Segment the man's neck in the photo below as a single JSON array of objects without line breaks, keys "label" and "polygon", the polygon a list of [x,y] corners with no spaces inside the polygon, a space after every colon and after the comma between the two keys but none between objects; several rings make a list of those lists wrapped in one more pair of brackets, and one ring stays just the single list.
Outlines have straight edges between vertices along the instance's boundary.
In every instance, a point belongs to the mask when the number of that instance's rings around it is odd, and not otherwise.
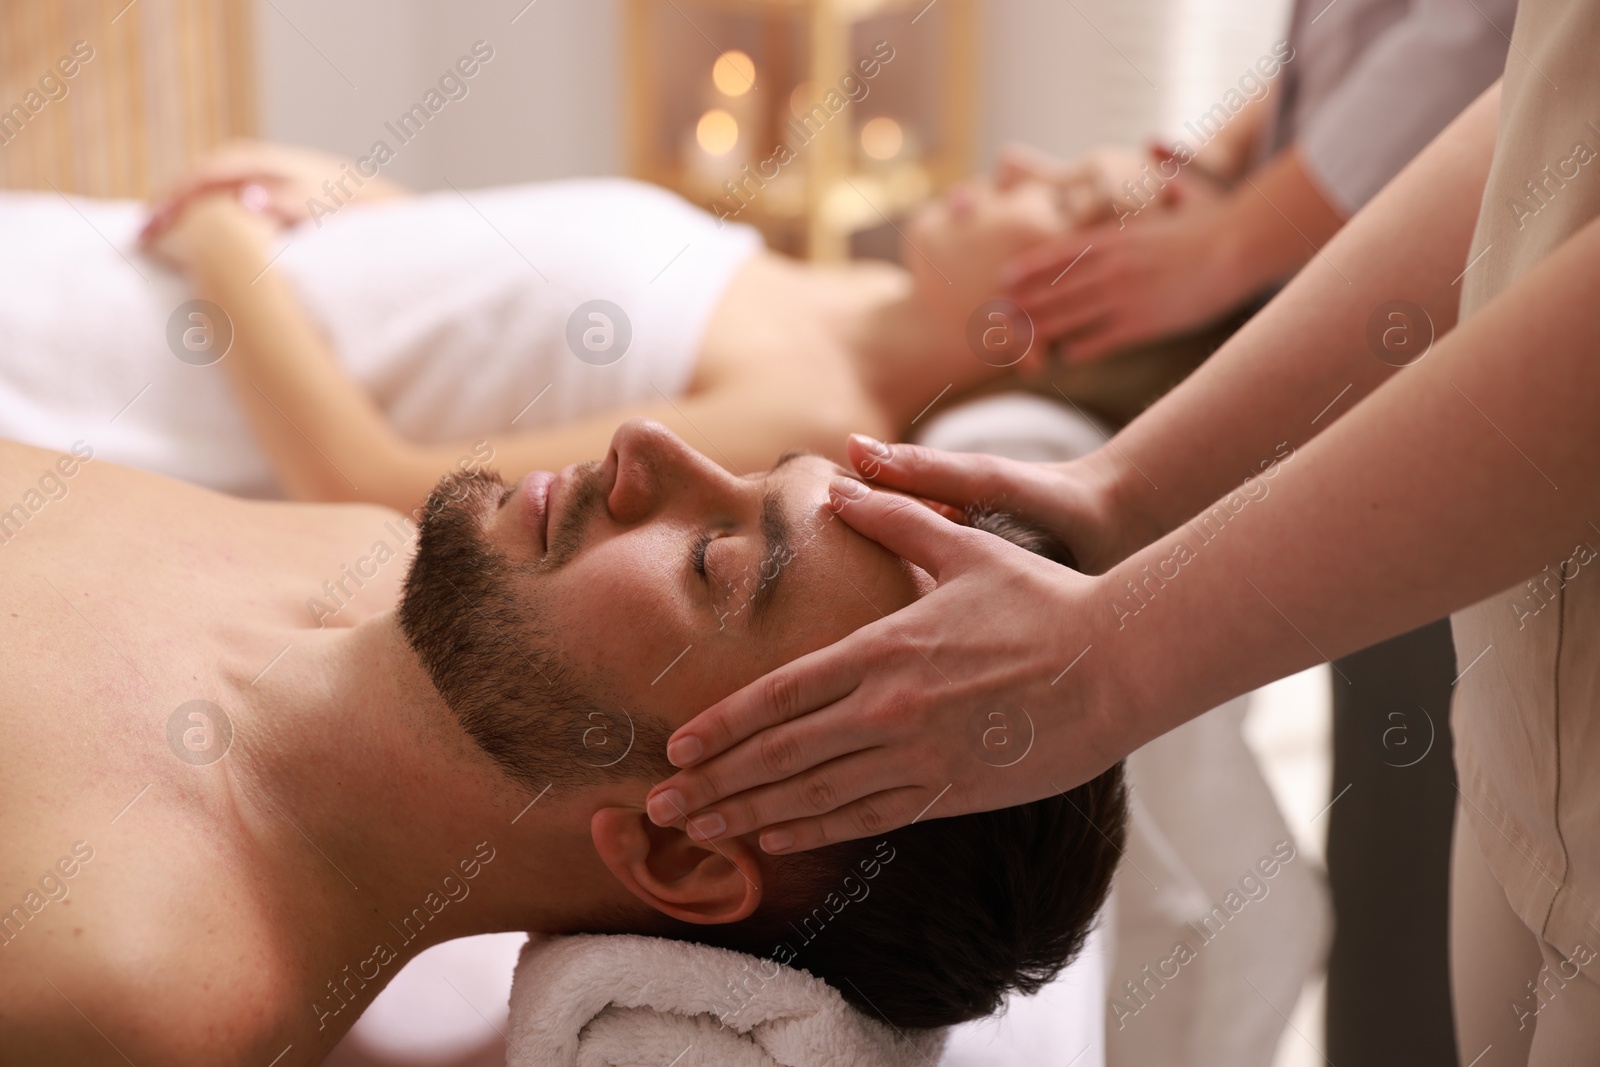
[{"label": "man's neck", "polygon": [[284,930],[284,946],[307,946],[302,968],[322,1009],[338,1014],[341,993],[353,995],[363,981],[380,988],[410,956],[445,939],[498,930],[557,931],[578,926],[595,905],[596,887],[612,881],[589,843],[587,817],[553,794],[535,798],[513,785],[471,741],[431,685],[400,633],[392,612],[347,630],[325,631],[297,646],[249,691],[229,758],[240,819],[256,844],[263,889],[296,917],[296,928]]}]

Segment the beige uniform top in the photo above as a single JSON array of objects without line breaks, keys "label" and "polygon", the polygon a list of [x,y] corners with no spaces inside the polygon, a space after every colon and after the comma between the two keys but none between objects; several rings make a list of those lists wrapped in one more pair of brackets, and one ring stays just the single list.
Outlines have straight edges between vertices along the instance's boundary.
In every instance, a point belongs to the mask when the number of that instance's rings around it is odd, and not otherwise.
[{"label": "beige uniform top", "polygon": [[[1534,933],[1567,954],[1578,944],[1600,945],[1600,557],[1599,531],[1525,585],[1516,586],[1455,614],[1453,621],[1458,662],[1464,670],[1455,703],[1456,757],[1466,810],[1481,848],[1516,913]],[[1517,15],[1503,86],[1497,144],[1471,252],[1477,260],[1465,275],[1461,310],[1463,320],[1517,280],[1600,213],[1600,3],[1580,0],[1525,0]],[[1600,527],[1600,495],[1594,486],[1562,486],[1559,491],[1585,494],[1594,501],[1594,523]],[[1529,374],[1539,374],[1537,351],[1523,352]]]}]

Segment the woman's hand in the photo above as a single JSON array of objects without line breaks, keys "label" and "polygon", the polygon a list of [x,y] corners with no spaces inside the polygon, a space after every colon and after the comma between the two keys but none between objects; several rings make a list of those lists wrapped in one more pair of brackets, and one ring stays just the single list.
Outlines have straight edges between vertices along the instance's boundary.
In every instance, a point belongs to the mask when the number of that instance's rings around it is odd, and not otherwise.
[{"label": "woman's hand", "polygon": [[652,790],[646,809],[657,824],[686,824],[692,835],[709,839],[761,830],[760,845],[770,853],[798,851],[890,830],[925,817],[942,817],[1030,802],[1077,785],[1108,768],[1132,746],[1121,733],[1113,675],[1096,669],[1113,614],[1099,583],[990,534],[956,524],[913,500],[838,478],[830,503],[852,527],[927,571],[938,586],[919,601],[827,647],[786,665],[708,709],[674,734],[667,753],[683,770]]},{"label": "woman's hand", "polygon": [[231,192],[213,191],[193,198],[186,209],[166,226],[143,242],[146,250],[175,270],[187,274],[215,247],[214,242],[226,230],[228,235],[265,246],[277,231],[277,227],[270,219],[245,207]]},{"label": "woman's hand", "polygon": [[145,244],[153,243],[167,227],[175,223],[191,203],[207,195],[224,192],[241,196],[255,212],[273,220],[283,229],[311,219],[313,199],[334,210],[358,196],[365,202],[406,195],[403,188],[380,177],[364,175],[353,162],[313,150],[248,140],[229,141],[200,159],[167,190],[153,201],[151,217],[140,237]]},{"label": "woman's hand", "polygon": [[1204,200],[1168,210],[1151,212],[1131,224],[1122,220],[1074,230],[1025,251],[1010,264],[1004,276],[1007,294],[1031,316],[1039,339],[1061,339],[1068,362],[1093,361],[1126,346],[1190,330],[1214,320],[1249,298],[1256,282],[1234,264],[1230,201]]}]

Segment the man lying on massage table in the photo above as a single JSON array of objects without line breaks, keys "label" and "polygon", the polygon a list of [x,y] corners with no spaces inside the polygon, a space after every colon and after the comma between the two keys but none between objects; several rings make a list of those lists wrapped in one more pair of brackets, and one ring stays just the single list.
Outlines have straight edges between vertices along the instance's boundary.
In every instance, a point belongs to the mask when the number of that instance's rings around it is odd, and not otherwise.
[{"label": "man lying on massage table", "polygon": [[[1108,890],[1125,818],[1120,768],[1056,798],[1001,812],[926,820],[881,838],[775,859],[743,839],[707,845],[645,818],[645,790],[666,771],[662,748],[671,731],[717,697],[918,597],[929,577],[834,520],[826,504],[833,463],[800,453],[751,478],[731,475],[657,424],[633,419],[617,430],[605,459],[508,484],[485,470],[446,476],[413,531],[399,514],[374,506],[245,502],[98,460],[0,443],[0,708],[0,909],[0,1062],[13,1063],[316,1064],[409,957],[445,939],[498,930],[636,932],[716,943],[812,970],[867,1014],[905,1028],[952,1024],[991,1012],[1009,989],[1037,989],[1077,952]],[[1057,546],[1001,516],[974,523],[1045,555]],[[348,607],[331,620],[313,607],[331,585],[346,590]]]}]

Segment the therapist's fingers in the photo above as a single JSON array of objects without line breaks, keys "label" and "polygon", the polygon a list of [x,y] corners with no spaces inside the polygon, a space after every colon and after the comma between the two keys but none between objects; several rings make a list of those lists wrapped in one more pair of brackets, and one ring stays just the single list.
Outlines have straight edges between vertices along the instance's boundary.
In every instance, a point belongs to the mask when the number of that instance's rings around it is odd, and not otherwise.
[{"label": "therapist's fingers", "polygon": [[958,508],[994,501],[1003,473],[1003,462],[987,454],[950,452],[912,444],[889,444],[858,434],[852,434],[847,443],[847,454],[854,468],[875,484],[900,490]]},{"label": "therapist's fingers", "polygon": [[1077,301],[1062,301],[1043,308],[1036,315],[1038,336],[1052,342],[1063,340],[1069,341],[1069,349],[1060,355],[1071,361],[1070,343],[1074,338],[1101,327],[1108,314],[1105,301],[1088,297]]},{"label": "therapist's fingers", "polygon": [[1094,255],[1096,241],[1100,238],[1100,227],[1076,229],[1062,235],[1038,243],[1020,252],[1006,264],[1001,273],[1001,284],[1009,293],[1024,291],[1037,284],[1049,285],[1068,276]]},{"label": "therapist's fingers", "polygon": [[1007,295],[1038,323],[1041,313],[1050,308],[1076,305],[1098,293],[1115,289],[1121,280],[1122,265],[1118,247],[1114,241],[1108,241],[1094,247],[1074,260],[1059,263],[1054,269],[1034,274],[1009,287]]},{"label": "therapist's fingers", "polygon": [[[651,789],[646,801],[647,812],[658,825],[673,824],[688,817],[697,820],[709,812],[720,814],[736,834],[746,832],[766,823],[751,822],[752,810],[738,805],[745,792],[783,779],[787,782],[814,773],[819,767],[882,743],[893,730],[886,730],[882,716],[863,706],[857,690],[835,703],[761,730],[733,744],[712,758],[684,769]],[[858,791],[825,804],[820,790],[834,780],[828,777],[813,785],[818,803],[782,812],[777,819],[819,813],[862,794]]]},{"label": "therapist's fingers", "polygon": [[1105,343],[1110,335],[1120,336],[1129,324],[1128,291],[1115,285],[1114,280],[1097,275],[1080,279],[1077,284],[1058,293],[1046,292],[1019,298],[1019,302],[1034,319],[1038,336],[1058,345],[1058,358],[1069,364],[1092,360],[1110,349]]},{"label": "therapist's fingers", "polygon": [[[871,664],[882,661],[893,639],[893,631],[882,623],[862,628],[833,645],[790,662],[712,706],[674,732],[666,748],[669,761],[681,768],[693,767],[772,726],[801,717],[844,698],[856,689]],[[872,490],[854,479],[834,478],[829,506],[854,529],[939,579],[977,532],[950,521],[914,499]],[[814,765],[815,759],[796,758],[791,765],[768,773],[787,773]]]},{"label": "therapist's fingers", "polygon": [[974,509],[1004,511],[1020,519],[1043,526],[1069,546],[1074,570],[1080,558],[1093,558],[1091,531],[1102,529],[1107,519],[1097,510],[1082,483],[1063,476],[1060,464],[1022,461],[987,454],[952,452],[904,443],[889,444],[854,434],[847,444],[847,454],[860,468],[870,461],[875,484],[945,503],[947,510],[964,509],[957,520],[964,523]]},{"label": "therapist's fingers", "polygon": [[917,497],[920,502],[949,521],[964,524],[966,520],[966,508],[953,506],[943,502],[924,497]]},{"label": "therapist's fingers", "polygon": [[1070,364],[1085,363],[1104,358],[1134,343],[1139,338],[1136,328],[1130,324],[1125,316],[1109,315],[1089,327],[1066,338],[1063,345],[1064,361]]},{"label": "therapist's fingers", "polygon": [[876,491],[854,479],[835,477],[830,488],[830,508],[857,532],[877,542],[892,553],[918,566],[938,580],[959,560],[975,531],[951,521],[907,496]]},{"label": "therapist's fingers", "polygon": [[769,827],[760,833],[758,840],[762,850],[770,854],[785,854],[809,850],[840,842],[874,836],[914,822],[940,794],[930,788],[907,786],[878,792],[843,806],[827,814]]},{"label": "therapist's fingers", "polygon": [[[669,762],[680,768],[693,768],[763,730],[827,706],[849,695],[857,688],[864,673],[864,661],[856,650],[871,640],[868,627],[850,635],[835,644],[803,656],[746,685],[700,713],[673,733],[666,750]],[[657,790],[676,781],[675,776]]]},{"label": "therapist's fingers", "polygon": [[[740,836],[767,827],[802,818],[825,815],[883,789],[885,781],[893,772],[886,765],[886,749],[854,751],[777,782],[748,787],[700,810],[691,811],[687,827],[691,837],[701,840]],[[754,782],[764,782],[768,776],[759,776]]]}]

